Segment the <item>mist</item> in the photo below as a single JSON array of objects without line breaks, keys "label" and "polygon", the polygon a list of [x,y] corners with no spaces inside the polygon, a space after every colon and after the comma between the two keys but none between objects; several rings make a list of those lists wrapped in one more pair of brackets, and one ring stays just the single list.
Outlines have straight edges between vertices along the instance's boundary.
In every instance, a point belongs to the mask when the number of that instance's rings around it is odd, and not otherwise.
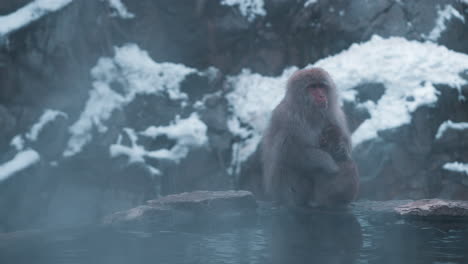
[{"label": "mist", "polygon": [[[370,263],[463,263],[467,261],[466,227],[468,210],[468,1],[464,0],[356,0],[198,0],[194,1],[144,0],[3,0],[0,4],[0,263],[58,263],[65,260],[83,263]],[[239,179],[247,175],[261,178],[260,161],[256,152],[273,110],[284,97],[287,79],[298,69],[320,67],[328,71],[335,82],[351,134],[353,149],[352,156],[358,167],[360,182],[359,198],[344,210],[308,208],[284,208],[255,194],[256,186],[239,191]]]}]

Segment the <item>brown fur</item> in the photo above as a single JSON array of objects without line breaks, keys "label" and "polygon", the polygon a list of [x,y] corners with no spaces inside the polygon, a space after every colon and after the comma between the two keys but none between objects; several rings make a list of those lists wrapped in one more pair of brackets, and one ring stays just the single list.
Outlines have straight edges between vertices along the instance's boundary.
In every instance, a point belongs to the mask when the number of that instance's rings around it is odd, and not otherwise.
[{"label": "brown fur", "polygon": [[[320,68],[298,70],[288,81],[286,95],[273,112],[269,125],[264,134],[261,147],[261,157],[263,173],[262,183],[268,197],[283,205],[307,205],[326,206],[345,205],[355,198],[358,186],[358,176],[357,169],[349,154],[351,150],[351,142],[344,114],[339,105],[337,92],[334,82],[328,73]],[[327,88],[328,108],[324,109],[320,108],[315,104],[307,90],[310,85],[320,83]]]}]

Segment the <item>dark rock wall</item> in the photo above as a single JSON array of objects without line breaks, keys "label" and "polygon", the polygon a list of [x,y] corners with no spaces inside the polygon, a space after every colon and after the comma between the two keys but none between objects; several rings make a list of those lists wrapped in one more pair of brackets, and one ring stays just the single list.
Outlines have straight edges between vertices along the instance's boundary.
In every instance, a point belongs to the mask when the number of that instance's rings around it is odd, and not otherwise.
[{"label": "dark rock wall", "polygon": [[[412,199],[427,197],[440,197],[452,199],[468,199],[468,185],[462,183],[462,179],[467,176],[462,173],[449,172],[441,169],[444,164],[455,161],[467,163],[468,152],[466,147],[467,143],[466,138],[467,131],[460,131],[448,130],[439,140],[435,137],[440,124],[449,119],[455,122],[466,122],[468,118],[468,102],[458,100],[458,93],[455,89],[444,86],[438,86],[439,99],[436,105],[420,107],[413,114],[411,123],[398,128],[384,131],[379,134],[380,138],[360,144],[354,151],[361,173],[362,179],[361,197],[366,198],[382,200],[399,198]],[[468,96],[468,85],[461,90],[464,96]]]},{"label": "dark rock wall", "polygon": [[[279,0],[265,1],[266,16],[260,16],[250,22],[234,7],[221,6],[217,0],[178,1],[162,0],[123,1],[129,10],[137,16],[132,19],[122,19],[110,15],[112,11],[105,1],[75,1],[58,12],[52,13],[2,39],[0,49],[0,158],[2,162],[10,160],[15,153],[9,144],[13,136],[28,130],[46,108],[67,112],[68,118],[60,118],[47,126],[38,141],[29,146],[41,151],[41,162],[0,184],[0,231],[35,226],[39,224],[64,225],[90,222],[110,212],[126,209],[158,195],[201,189],[231,189],[236,179],[227,173],[231,158],[232,144],[237,140],[227,129],[228,106],[223,96],[226,92],[225,76],[238,74],[243,67],[265,75],[277,75],[290,65],[301,67],[346,49],[353,43],[365,41],[375,34],[385,37],[398,36],[421,41],[434,27],[438,8],[450,3],[468,21],[468,5],[457,1],[420,0],[410,1],[377,0],[373,1],[359,0],[355,1],[339,0],[322,1],[304,8],[304,0],[285,1]],[[434,135],[440,123],[448,119],[459,122],[468,121],[468,105],[458,100],[454,89],[440,87],[440,100],[435,108],[424,107],[416,111],[411,124],[395,131],[386,131],[377,139],[359,146],[355,152],[363,180],[362,197],[375,199],[416,198],[439,196],[468,199],[466,181],[446,175],[440,168],[441,164],[456,159],[467,163],[466,132],[435,141]],[[205,97],[205,107],[200,109],[190,106],[182,108],[163,96],[141,96],[124,109],[115,111],[108,122],[109,130],[103,134],[95,133],[93,142],[72,159],[63,159],[61,155],[69,137],[68,127],[76,121],[85,104],[92,85],[90,70],[101,56],[113,56],[114,48],[126,43],[137,43],[154,61],[180,63],[201,71],[213,66],[219,70],[215,79],[191,75],[182,84],[182,90],[189,94],[189,104]],[[179,164],[155,163],[165,173],[160,177],[154,177],[141,165],[128,165],[124,158],[109,158],[109,145],[115,141],[123,127],[130,127],[140,130],[152,124],[167,125],[178,114],[185,118],[196,110],[208,127],[209,146],[194,150]],[[468,26],[458,19],[451,19],[438,42],[455,51],[468,53]],[[345,106],[353,129],[369,116],[350,104]],[[362,100],[379,98],[379,83],[359,89]],[[0,14],[9,14],[29,1],[6,1],[0,2]],[[143,143],[149,147],[173,145],[169,139]]]}]

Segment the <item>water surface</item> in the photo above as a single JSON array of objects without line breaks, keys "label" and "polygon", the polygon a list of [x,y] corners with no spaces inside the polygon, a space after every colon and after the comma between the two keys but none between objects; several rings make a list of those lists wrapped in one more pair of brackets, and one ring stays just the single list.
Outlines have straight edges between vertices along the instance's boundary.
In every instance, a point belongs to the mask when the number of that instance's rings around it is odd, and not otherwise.
[{"label": "water surface", "polygon": [[372,211],[356,205],[350,212],[313,212],[302,210],[277,210],[263,209],[258,217],[243,217],[230,222],[207,221],[201,225],[190,225],[167,230],[125,230],[99,226],[91,226],[70,229],[23,231],[0,235],[0,263],[45,263],[49,264],[62,263],[91,263],[108,264],[131,263],[199,263],[203,264],[218,263],[400,263],[468,263],[468,224],[467,220],[447,219],[440,219],[436,221],[406,220],[400,219],[391,214]]}]

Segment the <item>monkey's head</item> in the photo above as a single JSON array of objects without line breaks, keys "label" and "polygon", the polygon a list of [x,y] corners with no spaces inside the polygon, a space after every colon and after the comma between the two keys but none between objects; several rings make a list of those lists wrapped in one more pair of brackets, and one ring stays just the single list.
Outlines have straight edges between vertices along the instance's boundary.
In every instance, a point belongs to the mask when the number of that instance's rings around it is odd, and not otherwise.
[{"label": "monkey's head", "polygon": [[336,105],[337,98],[335,85],[329,74],[324,70],[320,68],[310,68],[297,71],[292,75],[288,81],[287,88],[286,97],[294,102],[294,104],[298,104],[304,106],[309,106],[315,109],[325,110]]}]

